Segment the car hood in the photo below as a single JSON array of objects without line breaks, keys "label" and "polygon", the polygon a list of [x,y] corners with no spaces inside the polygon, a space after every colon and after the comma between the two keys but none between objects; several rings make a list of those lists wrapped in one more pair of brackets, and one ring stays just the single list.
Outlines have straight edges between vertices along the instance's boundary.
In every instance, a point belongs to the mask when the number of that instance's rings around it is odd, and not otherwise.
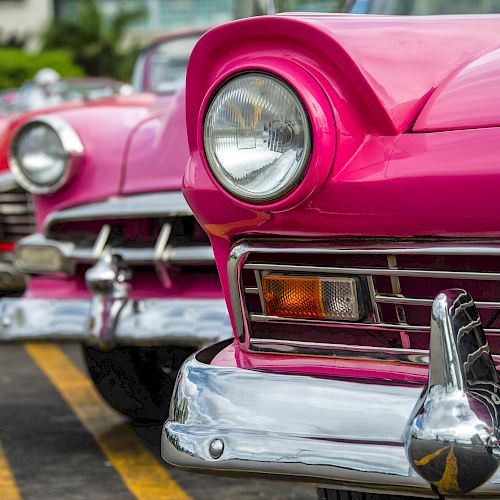
[{"label": "car hood", "polygon": [[442,85],[435,91],[420,114],[413,127],[413,131],[423,132],[481,128],[482,127],[500,127],[500,94],[497,90],[500,86],[500,49],[495,49],[480,56],[467,63],[457,71]]},{"label": "car hood", "polygon": [[186,163],[189,157],[189,149],[187,139],[185,109],[185,90],[183,89],[171,97],[168,106],[162,106],[161,110],[153,114],[141,122],[134,130],[129,139],[123,182],[121,189],[121,194],[129,194],[141,192],[176,190],[181,189],[182,181]]},{"label": "car hood", "polygon": [[[121,194],[131,139],[137,130],[151,118],[160,116],[166,112],[175,100],[173,95],[158,96],[151,94],[137,94],[127,97],[119,97],[82,106],[75,106],[67,108],[57,108],[37,114],[55,114],[73,127],[81,139],[85,149],[82,163],[79,169],[66,185],[51,195],[41,195],[36,197],[38,222],[41,223],[50,212],[116,196]],[[32,114],[22,121],[32,117]]]},{"label": "car hood", "polygon": [[[273,46],[281,44],[293,34],[294,41],[322,72],[327,72],[330,79],[347,81],[359,100],[358,107],[364,105],[380,132],[387,136],[409,131],[430,96],[465,66],[499,47],[500,15],[420,16],[363,16],[348,14],[333,15],[329,14],[300,13],[275,16],[264,16],[236,21],[216,28],[204,35],[192,54],[189,65],[191,76],[187,90],[189,97],[187,112],[189,134],[197,128],[189,126],[190,117],[196,117],[207,90],[225,67],[221,61],[228,52],[225,48],[233,39],[233,53],[256,55],[261,50],[256,41]],[[189,136],[190,143],[195,143],[196,137]]]}]

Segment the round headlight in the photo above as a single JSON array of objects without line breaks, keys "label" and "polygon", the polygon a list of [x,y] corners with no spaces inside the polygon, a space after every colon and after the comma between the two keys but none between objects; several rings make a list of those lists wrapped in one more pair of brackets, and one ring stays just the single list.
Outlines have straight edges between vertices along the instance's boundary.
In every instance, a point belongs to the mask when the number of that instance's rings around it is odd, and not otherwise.
[{"label": "round headlight", "polygon": [[230,193],[239,198],[251,202],[264,203],[278,199],[293,189],[301,180],[307,166],[311,150],[311,135],[309,121],[304,105],[294,90],[280,78],[263,73],[251,72],[234,77],[220,87],[209,105],[204,122],[204,145],[206,156],[213,173],[218,180]]},{"label": "round headlight", "polygon": [[11,144],[9,160],[11,170],[19,184],[30,192],[42,194],[54,192],[66,182],[83,152],[83,146],[75,131],[65,122],[57,117],[48,116],[37,118],[24,124],[17,132],[13,139]]}]

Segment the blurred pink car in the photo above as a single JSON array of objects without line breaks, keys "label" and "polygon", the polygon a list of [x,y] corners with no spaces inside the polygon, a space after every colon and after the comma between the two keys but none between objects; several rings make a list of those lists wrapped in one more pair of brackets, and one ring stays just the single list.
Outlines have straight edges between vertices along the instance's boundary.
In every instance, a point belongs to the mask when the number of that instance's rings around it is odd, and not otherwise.
[{"label": "blurred pink car", "polygon": [[25,82],[20,88],[0,92],[0,294],[21,294],[25,285],[25,278],[23,274],[15,270],[12,264],[13,252],[16,240],[34,231],[34,216],[31,195],[18,185],[8,168],[8,149],[12,135],[20,124],[28,120],[36,114],[53,112],[57,102],[56,109],[78,106],[82,103],[116,95],[126,91],[129,86],[118,81],[106,78],[58,78],[56,82],[49,85],[42,91],[40,87],[32,81]]},{"label": "blurred pink car", "polygon": [[0,303],[1,312],[0,339],[7,341],[35,339],[81,340],[91,376],[106,400],[119,411],[135,419],[149,420],[165,418],[177,368],[190,353],[208,343],[230,336],[230,326],[209,240],[195,219],[181,192],[181,180],[189,154],[186,137],[184,84],[187,61],[192,47],[203,32],[191,31],[164,37],[147,47],[139,57],[134,75],[135,93],[90,103],[56,108],[33,116],[18,125],[9,141],[9,167],[20,185],[35,195],[37,232],[19,241],[15,256],[15,268],[32,276],[22,299],[3,299]]},{"label": "blurred pink car", "polygon": [[184,178],[184,195],[211,239],[234,330],[234,340],[218,343],[191,357],[180,370],[169,416],[161,438],[164,459],[187,470],[308,482],[319,487],[320,499],[381,500],[412,498],[500,498],[500,379],[496,368],[500,362],[500,152],[500,16],[385,17],[318,14],[289,14],[238,21],[213,29],[196,45],[189,64],[187,82],[187,125],[191,155]]}]

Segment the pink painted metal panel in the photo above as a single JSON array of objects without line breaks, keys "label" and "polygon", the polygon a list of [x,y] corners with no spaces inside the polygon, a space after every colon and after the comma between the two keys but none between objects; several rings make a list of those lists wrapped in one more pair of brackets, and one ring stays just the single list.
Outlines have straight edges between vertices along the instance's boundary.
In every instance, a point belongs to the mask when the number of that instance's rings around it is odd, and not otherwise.
[{"label": "pink painted metal panel", "polygon": [[239,343],[235,341],[217,354],[211,363],[220,366],[237,367],[247,369],[274,371],[289,373],[309,374],[319,376],[339,376],[345,378],[355,377],[360,378],[390,378],[397,379],[403,382],[419,383],[426,384],[428,373],[428,367],[423,365],[403,365],[399,363],[393,363],[373,361],[363,361],[338,358],[313,358],[306,356],[295,356],[256,354],[251,354],[243,351]]},{"label": "pink painted metal panel", "polygon": [[419,116],[414,125],[413,131],[429,131],[500,126],[500,91],[500,48],[480,57],[466,65],[458,73],[454,75],[433,94]]},{"label": "pink painted metal panel", "polygon": [[390,230],[388,234],[423,235],[466,237],[500,237],[500,198],[497,193],[500,180],[499,158],[497,145],[500,140],[500,128],[482,129],[464,130],[426,134],[410,134],[403,136],[398,140],[387,171],[387,177],[391,184],[399,223],[399,231]]},{"label": "pink painted metal panel", "polygon": [[[190,205],[211,238],[226,299],[231,314],[227,277],[227,260],[231,246],[237,240],[251,235],[301,237],[394,237],[432,236],[475,237],[500,236],[500,206],[494,189],[498,184],[498,155],[494,147],[500,138],[500,129],[455,131],[432,134],[406,134],[434,90],[449,81],[470,63],[500,46],[497,34],[500,27],[500,16],[458,16],[406,18],[317,15],[288,15],[239,21],[215,29],[204,36],[193,52],[188,71],[187,90],[187,126],[191,155],[184,178],[184,193]],[[270,71],[287,80],[301,96],[313,120],[313,158],[301,186],[282,200],[262,206],[252,205],[235,199],[224,191],[211,174],[203,151],[202,122],[207,103],[216,87],[231,74],[253,69]],[[243,367],[299,371],[316,370],[320,373],[365,376],[392,372],[400,379],[425,380],[426,369],[395,366],[386,363],[354,362],[259,355],[244,353],[237,342],[218,356],[214,362]]]},{"label": "pink painted metal panel", "polygon": [[36,196],[37,219],[39,224],[44,220],[48,213],[68,207],[102,199],[119,194],[120,183],[125,157],[125,149],[131,129],[148,115],[154,103],[154,96],[145,96],[142,103],[138,104],[120,100],[115,102],[89,106],[78,109],[72,109],[58,112],[57,115],[72,125],[80,137],[85,147],[83,162],[79,170],[67,184],[52,195]]},{"label": "pink painted metal panel", "polygon": [[[329,77],[334,70],[337,81],[346,78],[359,94],[357,106],[365,104],[368,115],[386,132],[407,130],[430,93],[452,73],[466,62],[500,46],[497,34],[500,24],[500,16],[432,16],[426,17],[366,16],[301,14],[246,19],[215,28],[205,35],[194,51],[190,61],[188,87],[189,107],[198,112],[208,87],[229,64],[242,58],[250,63],[260,54],[279,56],[318,68]],[[188,109],[188,120],[194,118]],[[195,133],[189,123],[189,134]]]},{"label": "pink painted metal panel", "polygon": [[[200,275],[185,273],[172,280],[172,284],[169,288],[163,287],[153,270],[149,269],[147,271],[134,273],[132,282],[131,299],[164,298],[217,299],[221,297],[220,284],[217,275]],[[86,287],[83,274],[78,274],[72,277],[56,277],[44,276],[32,277],[24,297],[33,298],[52,298],[56,299],[85,298],[90,298],[90,294]]]},{"label": "pink painted metal panel", "polygon": [[128,148],[122,193],[129,194],[141,192],[177,190],[181,188],[183,174],[189,154],[185,121],[185,92],[183,88],[174,95],[163,98],[158,113],[139,124],[132,134]]}]

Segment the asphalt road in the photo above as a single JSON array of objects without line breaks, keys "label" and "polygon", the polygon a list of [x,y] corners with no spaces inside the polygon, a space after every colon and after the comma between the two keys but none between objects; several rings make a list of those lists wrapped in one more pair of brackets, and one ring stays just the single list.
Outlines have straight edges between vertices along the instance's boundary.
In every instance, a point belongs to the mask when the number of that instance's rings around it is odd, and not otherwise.
[{"label": "asphalt road", "polygon": [[87,376],[78,345],[5,345],[0,347],[0,499],[7,500],[31,499],[35,500],[126,499],[167,499],[171,500],[202,499],[277,499],[312,500],[316,498],[314,489],[307,486],[252,480],[231,479],[193,474],[177,470],[165,464],[159,454],[160,426],[132,426],[108,408],[97,395]]}]

